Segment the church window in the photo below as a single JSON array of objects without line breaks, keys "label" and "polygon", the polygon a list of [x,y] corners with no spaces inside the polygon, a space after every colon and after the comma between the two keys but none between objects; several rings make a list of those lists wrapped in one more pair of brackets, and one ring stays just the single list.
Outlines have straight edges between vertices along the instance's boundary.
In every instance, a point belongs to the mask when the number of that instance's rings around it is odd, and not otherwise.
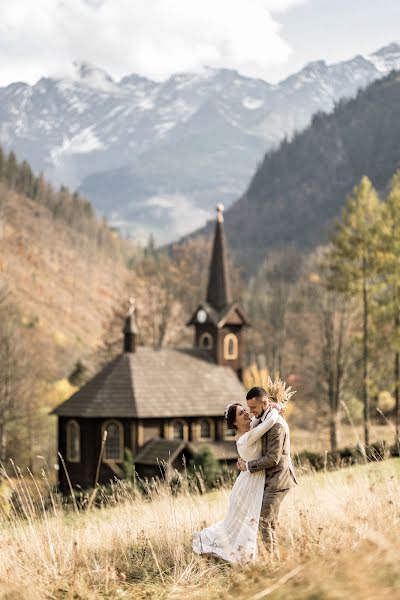
[{"label": "church window", "polygon": [[204,332],[200,337],[199,341],[199,345],[201,349],[209,350],[212,349],[213,343],[213,339],[211,334],[207,332]]},{"label": "church window", "polygon": [[238,356],[238,340],[237,336],[232,333],[228,333],[224,338],[224,359],[236,359]]},{"label": "church window", "polygon": [[123,461],[123,450],[124,446],[123,437],[123,428],[121,423],[117,421],[107,421],[103,426],[102,435],[106,429],[107,435],[104,454],[104,461],[115,461],[119,462]]},{"label": "church window", "polygon": [[212,422],[208,419],[202,419],[200,422],[200,438],[203,439],[209,439],[212,437],[211,434],[211,428]]},{"label": "church window", "polygon": [[184,437],[184,425],[182,421],[178,420],[177,420],[173,422],[173,439],[177,440],[182,439],[183,441]]},{"label": "church window", "polygon": [[78,423],[74,420],[67,421],[66,430],[66,453],[68,462],[80,462],[80,427]]}]

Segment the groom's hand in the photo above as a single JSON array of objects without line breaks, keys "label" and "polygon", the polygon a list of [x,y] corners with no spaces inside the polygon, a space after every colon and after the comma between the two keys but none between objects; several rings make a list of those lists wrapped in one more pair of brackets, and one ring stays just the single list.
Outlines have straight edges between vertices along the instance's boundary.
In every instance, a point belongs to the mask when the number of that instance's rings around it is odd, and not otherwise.
[{"label": "groom's hand", "polygon": [[241,470],[242,471],[246,471],[246,463],[243,459],[239,458],[237,462],[237,468]]}]

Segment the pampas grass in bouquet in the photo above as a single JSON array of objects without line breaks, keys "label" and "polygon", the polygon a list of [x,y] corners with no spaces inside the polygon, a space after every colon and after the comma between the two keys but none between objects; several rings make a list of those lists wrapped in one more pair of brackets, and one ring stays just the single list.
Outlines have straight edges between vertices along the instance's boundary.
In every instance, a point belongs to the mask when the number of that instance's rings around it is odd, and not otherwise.
[{"label": "pampas grass in bouquet", "polygon": [[287,411],[289,399],[296,393],[296,390],[292,390],[292,386],[287,386],[283,380],[279,379],[272,380],[269,376],[266,389],[269,399],[273,402],[280,403],[283,408],[281,414],[287,416],[288,410]]}]

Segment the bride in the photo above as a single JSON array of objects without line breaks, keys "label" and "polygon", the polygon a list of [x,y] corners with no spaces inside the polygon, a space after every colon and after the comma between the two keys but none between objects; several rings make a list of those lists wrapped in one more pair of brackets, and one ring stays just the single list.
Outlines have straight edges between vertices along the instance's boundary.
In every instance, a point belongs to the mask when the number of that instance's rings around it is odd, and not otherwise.
[{"label": "bride", "polygon": [[[199,554],[212,554],[230,562],[248,562],[255,559],[257,551],[257,536],[259,520],[264,490],[265,470],[253,473],[246,471],[241,471],[236,480],[230,495],[228,511],[224,520],[194,533],[192,546],[194,551]],[[235,403],[227,406],[225,410],[225,416],[228,428],[237,430],[236,444],[239,455],[245,461],[255,460],[262,455],[262,445],[261,438],[277,421],[279,413],[282,409],[282,405],[278,403],[271,403],[272,408],[264,421],[250,430],[251,419],[247,411],[241,404]]]}]

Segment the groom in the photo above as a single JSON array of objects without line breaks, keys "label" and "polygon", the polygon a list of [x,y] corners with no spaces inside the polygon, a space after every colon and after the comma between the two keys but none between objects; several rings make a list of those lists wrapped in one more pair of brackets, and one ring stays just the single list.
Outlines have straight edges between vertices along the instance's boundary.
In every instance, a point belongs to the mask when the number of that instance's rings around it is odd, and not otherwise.
[{"label": "groom", "polygon": [[[277,552],[276,533],[276,526],[280,505],[290,488],[297,484],[297,480],[294,471],[290,455],[290,437],[288,425],[285,419],[280,414],[276,423],[262,436],[262,456],[258,459],[248,462],[238,459],[238,467],[243,471],[248,470],[252,472],[265,470],[265,483],[263,499],[260,516],[260,531],[263,542],[271,553]],[[265,419],[270,409],[270,404],[267,392],[263,387],[253,387],[248,391],[246,398],[249,409],[254,418],[250,427],[255,427]]]}]

